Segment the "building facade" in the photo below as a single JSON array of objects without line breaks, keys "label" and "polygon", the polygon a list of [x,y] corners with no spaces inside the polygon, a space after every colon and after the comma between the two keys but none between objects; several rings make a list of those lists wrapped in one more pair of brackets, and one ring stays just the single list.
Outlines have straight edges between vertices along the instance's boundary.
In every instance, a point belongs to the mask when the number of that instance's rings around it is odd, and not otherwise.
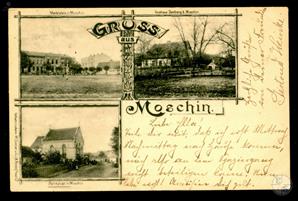
[{"label": "building facade", "polygon": [[26,51],[22,51],[22,55],[28,58],[28,64],[27,66],[23,66],[22,69],[23,73],[34,74],[41,74],[47,72],[60,73],[67,74],[69,73],[69,69],[71,64],[74,60],[73,58],[67,55],[63,54],[46,53],[36,52]]},{"label": "building facade", "polygon": [[110,62],[113,60],[108,56],[102,53],[94,54],[87,57],[81,59],[81,64],[83,68],[96,67],[97,67],[99,63]]},{"label": "building facade", "polygon": [[[183,65],[188,58],[191,57],[191,53],[190,49],[186,50],[185,48],[185,44],[184,43],[176,42],[166,42],[168,43],[158,44],[154,44],[147,52],[142,55],[142,58],[137,58],[136,64],[138,68],[160,67],[165,67],[178,66]],[[186,42],[188,48],[190,46],[188,42]]]},{"label": "building facade", "polygon": [[84,141],[80,127],[75,127],[75,128],[53,129],[49,129],[48,133],[42,139],[42,136],[37,137],[37,138],[31,147],[32,149],[36,147],[37,143],[40,148],[42,153],[44,153],[44,154],[53,152],[58,151],[64,158],[71,159],[75,159],[78,155],[82,156],[83,155]]},{"label": "building facade", "polygon": [[172,63],[172,59],[170,58],[147,58],[142,61],[141,66],[142,68],[151,67],[170,67]]}]

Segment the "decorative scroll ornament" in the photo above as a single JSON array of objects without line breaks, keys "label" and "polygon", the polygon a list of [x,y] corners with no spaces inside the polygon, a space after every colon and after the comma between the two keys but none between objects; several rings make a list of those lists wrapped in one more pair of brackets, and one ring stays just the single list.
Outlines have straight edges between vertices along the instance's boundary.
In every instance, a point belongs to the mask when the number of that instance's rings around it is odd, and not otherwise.
[{"label": "decorative scroll ornament", "polygon": [[122,96],[122,100],[133,100],[134,98],[134,44],[136,44],[139,38],[134,36],[135,31],[145,33],[158,38],[161,38],[168,30],[165,29],[153,23],[141,20],[134,20],[134,12],[132,11],[131,15],[125,15],[125,11],[122,11],[122,19],[117,20],[106,23],[99,23],[95,24],[93,28],[87,30],[98,39],[99,39],[111,33],[120,32],[120,36],[117,37],[118,42],[122,45],[121,52],[122,59],[120,69],[122,76],[122,90],[123,94]]},{"label": "decorative scroll ornament", "polygon": [[142,32],[155,37],[160,38],[169,30],[167,30],[157,25],[150,22],[138,20],[130,19],[125,19],[123,20],[118,20],[106,23],[100,23],[95,24],[93,28],[88,29],[89,32],[97,38],[99,39],[109,34],[121,31],[135,31]]}]

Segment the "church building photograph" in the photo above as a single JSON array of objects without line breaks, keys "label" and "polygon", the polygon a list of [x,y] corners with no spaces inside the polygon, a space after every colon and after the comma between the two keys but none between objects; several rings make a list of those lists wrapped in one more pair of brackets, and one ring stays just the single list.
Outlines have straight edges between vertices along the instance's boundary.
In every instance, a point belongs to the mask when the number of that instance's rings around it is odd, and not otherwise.
[{"label": "church building photograph", "polygon": [[51,108],[51,110],[44,108],[24,108],[22,119],[22,135],[21,154],[22,178],[66,178],[117,178],[119,174],[119,130],[118,107],[88,107],[86,108]]},{"label": "church building photograph", "polygon": [[38,136],[34,142],[31,147],[34,150],[41,151],[39,152],[43,153],[58,151],[64,157],[68,159],[75,159],[77,155],[78,156],[82,156],[83,154],[84,141],[80,127],[77,127],[73,128],[51,129],[49,129],[48,133],[44,136]]}]

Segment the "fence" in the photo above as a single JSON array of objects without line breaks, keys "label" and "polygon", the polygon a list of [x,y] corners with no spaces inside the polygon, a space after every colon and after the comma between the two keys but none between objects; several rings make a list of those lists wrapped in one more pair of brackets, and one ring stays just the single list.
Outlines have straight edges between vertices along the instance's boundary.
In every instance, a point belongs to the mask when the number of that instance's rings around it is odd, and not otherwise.
[{"label": "fence", "polygon": [[139,67],[136,67],[135,72],[135,77],[170,77],[191,76],[234,76],[235,74],[235,68],[227,67],[215,70],[197,68],[193,69],[193,67],[147,67],[143,68]]}]

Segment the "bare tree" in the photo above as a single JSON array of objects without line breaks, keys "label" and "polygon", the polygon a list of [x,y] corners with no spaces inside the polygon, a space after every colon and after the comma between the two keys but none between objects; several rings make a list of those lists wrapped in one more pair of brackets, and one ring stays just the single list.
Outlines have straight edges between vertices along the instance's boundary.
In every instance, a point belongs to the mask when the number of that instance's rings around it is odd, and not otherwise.
[{"label": "bare tree", "polygon": [[183,42],[186,49],[189,53],[189,58],[191,59],[196,56],[199,58],[201,58],[203,54],[206,50],[209,45],[215,43],[219,39],[216,37],[218,33],[219,34],[218,30],[223,30],[224,26],[225,27],[226,23],[223,24],[213,30],[210,30],[210,33],[207,34],[208,27],[209,23],[208,17],[201,18],[195,17],[194,17],[192,22],[190,23],[192,24],[191,29],[190,40],[188,40],[181,22],[180,18],[174,18],[174,25],[177,30],[182,41]]},{"label": "bare tree", "polygon": [[143,33],[141,33],[139,37],[139,39],[137,45],[137,50],[140,54],[144,54],[150,49],[150,45],[151,45],[153,39],[154,39],[153,37]]},{"label": "bare tree", "polygon": [[234,50],[235,52],[236,47],[235,36],[235,32],[233,28],[230,28],[234,26],[234,24],[228,24],[227,26],[223,27],[222,28],[217,30],[217,40],[221,42],[225,47],[224,48],[224,52],[229,56],[231,55]]},{"label": "bare tree", "polygon": [[[174,25],[177,30],[182,41],[186,50],[188,58],[192,58],[193,54],[192,55],[193,50],[190,46],[185,34],[184,29],[181,22],[180,18],[174,18]],[[193,34],[193,38],[197,39],[197,34]],[[195,43],[195,47],[196,49],[197,41],[197,40],[194,41],[196,41]]]}]

